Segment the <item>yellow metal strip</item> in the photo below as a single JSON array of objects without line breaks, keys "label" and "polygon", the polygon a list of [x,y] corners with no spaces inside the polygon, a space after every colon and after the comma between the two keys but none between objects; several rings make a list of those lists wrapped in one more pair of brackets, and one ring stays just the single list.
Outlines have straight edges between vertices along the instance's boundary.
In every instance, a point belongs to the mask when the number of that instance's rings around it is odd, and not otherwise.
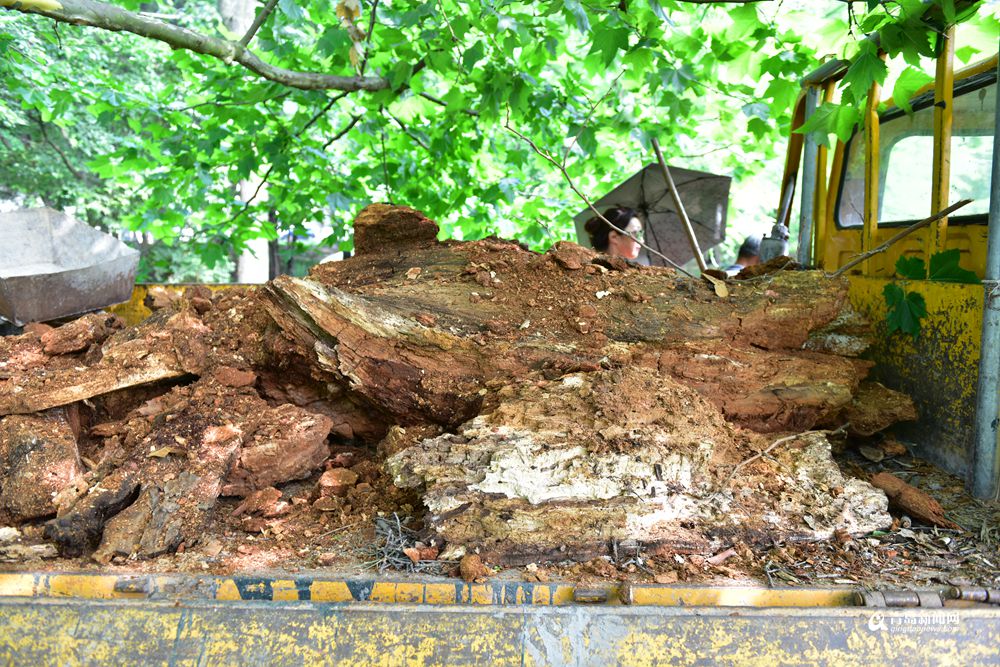
[{"label": "yellow metal strip", "polygon": [[644,586],[646,587],[633,587],[631,596],[633,605],[729,607],[835,607],[856,605],[855,591],[848,589],[775,589],[753,588],[677,587]]},{"label": "yellow metal strip", "polygon": [[[873,82],[868,95],[864,119],[865,130],[864,134],[865,144],[865,170],[864,227],[862,237],[862,251],[867,251],[874,248],[878,222],[879,198],[879,125],[878,107],[881,93],[881,85],[877,82]],[[862,265],[864,275],[870,275],[872,263],[866,260]]]},{"label": "yellow metal strip", "polygon": [[[812,256],[814,265],[822,267],[824,263],[824,238],[833,230],[832,221],[829,211],[834,210],[828,204],[828,184],[827,165],[829,157],[829,149],[824,145],[819,145],[817,152],[816,188],[814,197],[813,246]],[[835,82],[829,81],[823,85],[822,103],[833,102]]]},{"label": "yellow metal strip", "polygon": [[[261,577],[203,577],[179,575],[18,574],[0,574],[0,597],[69,598],[85,600],[150,598],[186,600],[205,599],[223,602],[248,601],[277,602],[309,601],[327,603],[367,602],[384,604],[538,606],[562,606],[580,604],[577,586],[567,583],[538,583],[499,580],[481,584],[470,584],[456,580],[428,582],[401,582],[370,580],[318,580],[307,577],[276,579]],[[628,604],[666,606],[842,606],[855,604],[851,588],[773,589],[745,587],[695,587],[648,585],[598,587],[602,606]],[[587,587],[588,599],[595,599],[593,587]]]},{"label": "yellow metal strip", "polygon": [[[932,170],[931,216],[949,205],[951,143],[953,116],[954,68],[954,40],[955,28],[951,27],[942,37],[942,48],[937,60],[935,87],[934,126],[934,145]],[[945,249],[947,242],[948,219],[944,218],[928,226],[925,247],[926,259]]]}]

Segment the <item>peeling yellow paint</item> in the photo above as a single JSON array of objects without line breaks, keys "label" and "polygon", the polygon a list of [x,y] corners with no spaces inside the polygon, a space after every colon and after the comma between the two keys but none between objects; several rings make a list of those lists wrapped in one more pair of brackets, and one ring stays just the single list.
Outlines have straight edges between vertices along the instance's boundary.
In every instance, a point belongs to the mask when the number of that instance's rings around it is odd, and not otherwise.
[{"label": "peeling yellow paint", "polygon": [[873,375],[887,384],[912,396],[921,415],[918,423],[900,425],[902,434],[920,442],[922,456],[951,471],[964,470],[967,458],[966,445],[972,439],[980,346],[983,292],[980,284],[960,284],[929,281],[907,281],[904,289],[924,295],[927,310],[918,339],[899,333],[890,336],[887,331],[885,299],[882,292],[888,279],[851,276],[849,294],[852,305],[873,324],[875,342],[868,355],[877,363]]},{"label": "peeling yellow paint", "polygon": [[[117,315],[129,326],[134,326],[150,316],[153,312],[145,303],[147,298],[158,293],[179,297],[189,288],[193,286],[189,284],[137,284],[133,289],[130,300],[107,308],[107,310]],[[254,288],[254,285],[239,284],[200,284],[199,286],[215,291],[230,289],[237,287],[246,288]],[[10,0],[0,0],[1,3]]]}]

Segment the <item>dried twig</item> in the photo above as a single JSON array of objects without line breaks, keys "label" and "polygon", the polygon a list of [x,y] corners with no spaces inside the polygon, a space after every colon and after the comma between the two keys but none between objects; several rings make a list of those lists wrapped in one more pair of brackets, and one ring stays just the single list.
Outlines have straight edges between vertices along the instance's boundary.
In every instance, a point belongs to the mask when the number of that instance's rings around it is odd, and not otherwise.
[{"label": "dried twig", "polygon": [[431,152],[430,148],[420,137],[410,130],[408,126],[396,116],[389,112],[387,108],[382,107],[381,112],[397,124],[404,133],[418,145],[426,151]]},{"label": "dried twig", "polygon": [[834,430],[813,430],[787,436],[778,439],[773,442],[767,447],[754,455],[742,461],[736,465],[721,485],[719,492],[727,487],[739,471],[754,462],[766,456],[779,446],[788,442],[810,435],[826,435],[826,436],[843,433],[850,424],[845,424]]},{"label": "dried twig", "polygon": [[875,255],[885,251],[894,244],[906,236],[943,218],[972,202],[972,199],[964,199],[935,214],[916,223],[899,232],[884,243],[873,249],[858,255],[835,272],[826,276],[829,278],[836,278],[855,266]]},{"label": "dried twig", "polygon": [[429,560],[422,560],[415,562],[403,551],[416,545],[416,537],[412,530],[407,527],[411,517],[401,517],[394,512],[390,517],[377,517],[375,524],[375,538],[372,549],[368,554],[374,558],[366,565],[376,568],[380,573],[390,569],[421,573],[441,574],[445,566],[453,561]]},{"label": "dried twig", "polygon": [[316,535],[315,539],[317,539],[348,530],[348,529],[356,527],[361,522],[352,522],[354,523],[347,524]]},{"label": "dried twig", "polygon": [[239,41],[244,47],[248,46],[253,37],[272,12],[278,3],[278,0],[270,0],[256,17],[246,33]]}]

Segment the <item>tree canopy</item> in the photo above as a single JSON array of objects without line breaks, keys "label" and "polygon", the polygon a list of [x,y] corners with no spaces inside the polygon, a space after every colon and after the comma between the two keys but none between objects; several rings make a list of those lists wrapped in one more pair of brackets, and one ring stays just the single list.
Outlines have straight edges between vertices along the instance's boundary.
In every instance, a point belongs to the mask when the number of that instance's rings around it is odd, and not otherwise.
[{"label": "tree canopy", "polygon": [[547,150],[567,156],[567,173],[584,190],[598,195],[648,161],[650,138],[658,138],[669,159],[748,176],[783,145],[801,78],[827,55],[855,57],[841,85],[840,103],[823,108],[807,129],[844,138],[856,126],[870,83],[886,79],[880,49],[909,63],[896,91],[914,90],[926,81],[918,58],[934,54],[938,34],[949,25],[982,17],[981,3],[958,0],[829,2],[821,12],[800,2],[672,0],[511,2],[503,0],[271,0],[251,8],[255,19],[247,31],[228,30],[215,4],[206,0],[123,1],[116,5],[94,0],[0,0],[0,109],[0,196],[35,195],[54,205],[77,205],[93,220],[111,220],[170,244],[181,238],[211,266],[254,237],[320,238],[333,248],[350,249],[349,221],[362,205],[378,200],[412,205],[445,224],[447,235],[471,238],[499,232],[539,248],[570,235],[572,216],[583,207],[561,177],[505,124]]}]

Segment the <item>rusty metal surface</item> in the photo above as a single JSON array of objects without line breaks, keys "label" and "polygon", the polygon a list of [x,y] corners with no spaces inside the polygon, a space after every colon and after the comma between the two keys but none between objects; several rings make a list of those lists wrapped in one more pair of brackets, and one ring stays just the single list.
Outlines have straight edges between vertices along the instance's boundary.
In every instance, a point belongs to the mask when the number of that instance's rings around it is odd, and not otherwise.
[{"label": "rusty metal surface", "polygon": [[48,600],[9,598],[0,600],[0,660],[9,665],[69,664],[274,665],[334,664],[339,665],[654,665],[658,664],[963,665],[995,664],[1000,633],[996,610],[892,609],[839,608],[829,609],[749,609],[579,606],[559,607],[432,606],[412,604],[277,602],[161,602],[118,600]]},{"label": "rusty metal surface", "polygon": [[869,319],[875,331],[875,342],[868,354],[876,363],[871,375],[889,386],[909,394],[915,401],[920,417],[919,421],[901,424],[896,427],[900,436],[916,445],[915,454],[955,475],[964,476],[968,471],[970,452],[968,445],[973,437],[983,295],[981,285],[920,281],[909,281],[905,289],[923,294],[929,315],[922,321],[920,334],[916,339],[901,333],[889,335],[887,331],[885,300],[882,291],[888,279],[850,276],[850,298],[855,308]]},{"label": "rusty metal surface", "polygon": [[34,321],[46,321],[86,312],[128,300],[131,295],[140,253],[111,236],[49,208],[20,210],[0,215],[0,316],[18,325]]}]

